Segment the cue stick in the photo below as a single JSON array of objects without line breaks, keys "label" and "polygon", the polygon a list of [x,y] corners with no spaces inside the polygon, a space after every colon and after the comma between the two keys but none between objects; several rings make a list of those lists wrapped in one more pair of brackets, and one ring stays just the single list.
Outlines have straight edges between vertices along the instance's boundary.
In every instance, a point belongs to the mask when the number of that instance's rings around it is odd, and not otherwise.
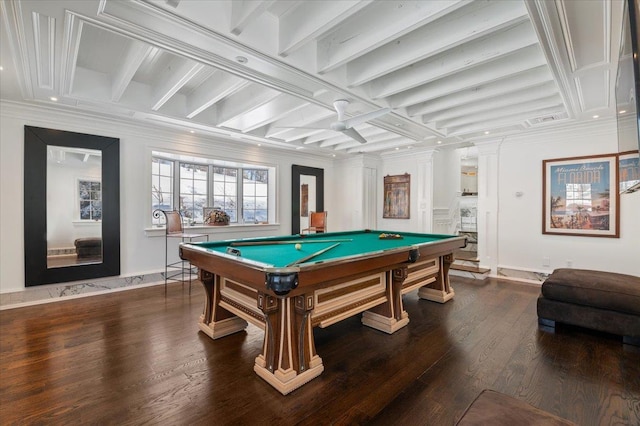
[{"label": "cue stick", "polygon": [[334,248],[339,245],[340,245],[340,242],[339,242],[320,250],[312,254],[286,265],[286,267],[289,267],[294,266],[298,264],[303,263],[316,257]]},{"label": "cue stick", "polygon": [[233,242],[229,244],[231,247],[240,246],[246,246],[269,245],[279,245],[294,244],[301,243],[299,244],[308,243],[318,243],[341,242],[349,242],[353,239],[328,239],[318,240],[302,239],[300,240],[289,240],[285,241],[281,240],[265,241],[261,241]]}]

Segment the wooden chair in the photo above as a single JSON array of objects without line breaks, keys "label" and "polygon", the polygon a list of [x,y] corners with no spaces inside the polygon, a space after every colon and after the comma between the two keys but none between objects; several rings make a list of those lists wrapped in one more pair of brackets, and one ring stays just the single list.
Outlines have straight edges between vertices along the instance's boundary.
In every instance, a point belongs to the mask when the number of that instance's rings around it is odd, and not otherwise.
[{"label": "wooden chair", "polygon": [[317,233],[323,233],[327,230],[326,226],[327,220],[327,211],[321,212],[310,212],[310,222],[309,227],[301,230],[301,234],[307,233],[307,234],[312,232]]},{"label": "wooden chair", "polygon": [[[160,214],[164,215],[165,219],[165,270],[164,274],[165,280],[165,296],[167,292],[167,281],[171,280],[184,282],[185,278],[185,273],[188,269],[189,277],[189,294],[191,293],[192,273],[196,273],[190,262],[182,260],[175,262],[169,263],[168,258],[168,242],[169,238],[180,238],[181,242],[191,242],[195,239],[206,237],[206,241],[210,240],[208,234],[189,233],[184,232],[183,219],[179,211],[175,210],[170,211],[166,211],[158,209],[153,212],[154,218],[161,218]],[[181,279],[176,278],[181,275]]]}]

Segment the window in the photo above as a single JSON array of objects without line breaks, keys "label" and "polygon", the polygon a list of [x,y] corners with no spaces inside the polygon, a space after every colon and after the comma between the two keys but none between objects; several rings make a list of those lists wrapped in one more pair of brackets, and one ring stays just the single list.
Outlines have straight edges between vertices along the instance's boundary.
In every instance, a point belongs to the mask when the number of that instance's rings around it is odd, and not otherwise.
[{"label": "window", "polygon": [[[173,210],[173,176],[174,162],[169,160],[158,158],[152,158],[152,212],[157,209],[166,210]],[[153,218],[153,224],[159,224],[162,218]]]},{"label": "window", "polygon": [[101,181],[79,180],[79,202],[80,220],[92,220],[97,221],[102,219]]},{"label": "window", "polygon": [[[203,207],[221,208],[229,215],[231,223],[264,223],[275,222],[275,167],[249,165],[159,152],[152,152],[151,190],[152,194],[152,212],[157,209],[170,210],[178,207],[185,221],[199,224],[203,223]],[[152,224],[161,224],[161,217],[152,219]]]},{"label": "window", "polygon": [[243,218],[244,222],[255,223],[268,221],[268,173],[266,170],[254,169],[243,169]]},{"label": "window", "polygon": [[237,222],[238,214],[238,200],[237,196],[238,174],[238,169],[234,168],[218,167],[214,167],[213,203],[212,206],[224,210],[230,217],[230,222]]},{"label": "window", "polygon": [[203,207],[207,206],[207,194],[208,166],[186,163],[180,163],[180,204],[180,211],[183,217],[191,222],[203,222]]}]

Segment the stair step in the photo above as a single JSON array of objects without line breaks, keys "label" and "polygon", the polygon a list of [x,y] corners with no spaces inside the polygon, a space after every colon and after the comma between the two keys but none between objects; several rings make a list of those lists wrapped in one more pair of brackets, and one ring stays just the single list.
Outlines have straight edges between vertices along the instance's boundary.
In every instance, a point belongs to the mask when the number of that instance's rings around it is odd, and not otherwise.
[{"label": "stair step", "polygon": [[490,268],[482,268],[478,266],[473,266],[461,264],[457,264],[455,262],[451,264],[450,269],[458,270],[468,272],[483,274],[490,272]]}]

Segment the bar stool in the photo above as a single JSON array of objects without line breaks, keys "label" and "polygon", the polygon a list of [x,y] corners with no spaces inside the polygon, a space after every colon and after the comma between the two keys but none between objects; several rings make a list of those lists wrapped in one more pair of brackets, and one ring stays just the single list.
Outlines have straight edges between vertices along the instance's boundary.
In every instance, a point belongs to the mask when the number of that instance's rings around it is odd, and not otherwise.
[{"label": "bar stool", "polygon": [[[178,210],[166,211],[158,209],[153,212],[153,218],[160,218],[162,213],[165,218],[165,271],[164,275],[165,279],[165,297],[167,293],[167,281],[171,280],[176,281],[180,281],[184,283],[186,270],[188,270],[189,276],[189,294],[191,294],[192,273],[195,272],[190,262],[182,260],[175,262],[169,263],[168,258],[168,242],[169,238],[178,238],[183,242],[191,242],[195,239],[202,238],[209,240],[209,234],[188,233],[184,232],[183,221],[181,214]],[[169,276],[169,270],[173,272]],[[181,275],[181,279],[176,278]]]}]

